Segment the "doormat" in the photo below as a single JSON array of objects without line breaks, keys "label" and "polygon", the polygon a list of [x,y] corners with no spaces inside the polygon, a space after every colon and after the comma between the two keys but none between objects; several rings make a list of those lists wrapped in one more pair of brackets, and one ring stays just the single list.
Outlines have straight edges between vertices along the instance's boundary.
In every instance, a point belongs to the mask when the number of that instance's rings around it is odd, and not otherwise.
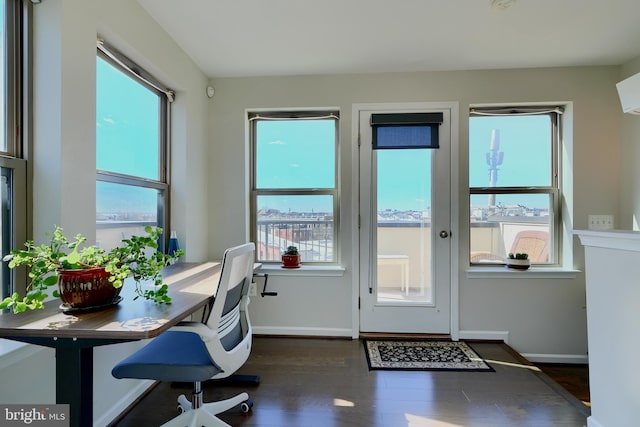
[{"label": "doormat", "polygon": [[434,371],[483,371],[494,372],[493,368],[489,365],[465,342],[410,340],[364,340],[365,353],[370,370],[411,370]]}]

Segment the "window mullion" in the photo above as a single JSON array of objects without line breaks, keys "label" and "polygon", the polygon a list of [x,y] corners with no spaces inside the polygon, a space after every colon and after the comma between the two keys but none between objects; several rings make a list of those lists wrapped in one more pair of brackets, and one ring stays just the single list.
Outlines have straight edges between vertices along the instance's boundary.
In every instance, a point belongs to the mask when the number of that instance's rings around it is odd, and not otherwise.
[{"label": "window mullion", "polygon": [[99,181],[127,185],[158,189],[166,189],[169,185],[163,182],[136,177],[97,170],[96,175],[96,179]]},{"label": "window mullion", "polygon": [[535,194],[554,193],[557,189],[552,186],[545,187],[469,187],[470,194],[488,194],[492,193],[497,194]]}]

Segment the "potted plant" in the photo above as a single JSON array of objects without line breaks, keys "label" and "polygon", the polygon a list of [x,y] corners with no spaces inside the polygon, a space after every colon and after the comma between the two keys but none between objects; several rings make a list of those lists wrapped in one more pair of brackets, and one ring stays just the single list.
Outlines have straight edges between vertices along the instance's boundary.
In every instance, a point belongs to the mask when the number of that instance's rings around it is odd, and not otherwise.
[{"label": "potted plant", "polygon": [[509,253],[506,264],[508,268],[524,270],[528,269],[530,266],[530,261],[527,253]]},{"label": "potted plant", "polygon": [[[80,247],[87,239],[79,233],[72,239],[66,238],[61,227],[56,227],[47,244],[37,245],[32,241],[25,242],[25,249],[14,250],[4,258],[10,269],[25,265],[29,270],[28,276],[30,280],[25,297],[15,293],[0,302],[0,309],[12,309],[14,313],[43,308],[44,301],[48,296],[49,287],[57,285],[57,289],[52,292],[53,297],[59,297],[63,302],[62,309],[69,311],[96,308],[117,304],[120,300],[119,293],[125,279],[130,276],[135,280],[135,299],[142,297],[158,303],[170,303],[171,299],[168,295],[168,286],[163,283],[161,271],[168,264],[183,255],[185,251],[179,250],[172,255],[167,255],[157,251],[159,237],[163,231],[159,227],[146,226],[146,236],[133,236],[122,241],[122,245],[109,251],[93,246]],[[141,281],[148,281],[152,283],[151,287],[142,287]]]},{"label": "potted plant", "polygon": [[286,250],[282,255],[282,264],[283,262],[282,268],[300,268],[300,255],[296,246],[288,246]]}]

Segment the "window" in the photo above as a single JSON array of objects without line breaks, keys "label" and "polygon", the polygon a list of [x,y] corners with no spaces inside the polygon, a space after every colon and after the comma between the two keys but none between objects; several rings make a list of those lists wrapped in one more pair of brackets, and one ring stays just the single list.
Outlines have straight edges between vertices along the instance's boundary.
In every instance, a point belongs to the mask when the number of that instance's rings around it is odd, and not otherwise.
[{"label": "window", "polygon": [[[97,172],[96,193],[96,241],[99,246],[106,249],[116,246],[122,239],[134,234],[140,234],[146,225],[158,226],[166,230],[168,222],[167,136],[169,103],[173,100],[173,92],[167,90],[133,63],[103,41],[99,41],[97,58],[96,161]],[[169,233],[165,233],[163,241],[167,241]]]},{"label": "window", "polygon": [[[26,161],[23,157],[24,129],[25,118],[22,113],[23,101],[23,72],[26,68],[23,59],[24,44],[28,41],[24,24],[31,10],[31,5],[22,1],[0,0],[0,74],[2,81],[0,88],[0,118],[0,186],[0,256],[4,257],[11,250],[21,246],[26,239],[26,204],[27,196]],[[8,269],[7,263],[2,263],[0,270],[0,295],[3,299],[15,291],[23,292],[26,285],[25,272]]]},{"label": "window", "polygon": [[337,171],[338,111],[311,112],[287,112],[249,113],[250,127],[252,170],[251,185],[251,237],[257,248],[257,260],[261,262],[280,261],[281,253],[289,246],[296,246],[304,263],[337,263],[337,230],[338,206]]},{"label": "window", "polygon": [[502,264],[509,253],[527,253],[532,264],[559,265],[560,201],[561,193],[559,155],[560,137],[559,133],[562,111],[561,107],[533,108],[518,107],[514,108],[475,108],[471,110],[469,124],[470,241],[470,264]]}]

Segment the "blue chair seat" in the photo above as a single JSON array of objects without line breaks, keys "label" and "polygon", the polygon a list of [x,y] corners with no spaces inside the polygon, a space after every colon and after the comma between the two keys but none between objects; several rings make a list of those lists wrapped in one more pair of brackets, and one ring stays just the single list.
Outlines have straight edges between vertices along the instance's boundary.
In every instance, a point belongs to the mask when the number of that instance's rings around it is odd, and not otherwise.
[{"label": "blue chair seat", "polygon": [[204,381],[221,372],[220,368],[212,361],[204,343],[198,334],[192,332],[178,331],[168,331],[153,339],[150,343],[115,366],[112,371],[112,375],[117,378],[151,379],[170,382],[189,382]]},{"label": "blue chair seat", "polygon": [[128,357],[113,368],[112,375],[117,378],[148,379],[169,382],[193,382],[192,398],[191,403],[184,394],[177,398],[180,415],[162,425],[166,427],[201,426],[231,427],[215,415],[239,405],[242,412],[248,412],[253,404],[247,393],[242,392],[230,398],[204,403],[202,381],[229,377],[244,365],[250,355],[252,340],[252,330],[247,310],[249,303],[248,291],[253,278],[255,246],[252,242],[226,249],[217,284],[212,283],[211,292],[214,299],[205,307],[202,322],[185,321],[156,337],[144,347]]}]

